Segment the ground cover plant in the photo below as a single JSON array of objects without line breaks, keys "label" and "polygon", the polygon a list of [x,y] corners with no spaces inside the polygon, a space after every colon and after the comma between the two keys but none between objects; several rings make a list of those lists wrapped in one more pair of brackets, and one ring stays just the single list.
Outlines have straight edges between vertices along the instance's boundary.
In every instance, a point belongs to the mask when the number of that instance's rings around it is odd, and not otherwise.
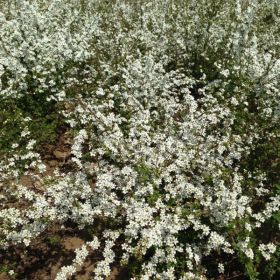
[{"label": "ground cover plant", "polygon": [[109,0],[16,0],[6,1],[0,0],[0,251],[0,279],[130,279],[134,280],[245,279],[255,280],[279,279],[280,165],[280,0]]}]

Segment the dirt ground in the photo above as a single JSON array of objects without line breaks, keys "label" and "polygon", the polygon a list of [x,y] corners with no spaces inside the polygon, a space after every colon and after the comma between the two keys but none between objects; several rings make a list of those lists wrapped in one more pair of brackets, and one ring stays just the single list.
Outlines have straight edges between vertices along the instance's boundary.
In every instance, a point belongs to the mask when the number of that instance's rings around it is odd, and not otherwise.
[{"label": "dirt ground", "polygon": [[[59,226],[55,226],[50,230],[49,230],[33,241],[28,248],[21,246],[15,246],[9,249],[9,251],[0,251],[0,257],[2,265],[13,268],[16,274],[15,279],[26,280],[53,280],[62,266],[70,265],[75,257],[75,250],[83,245],[85,241],[90,240],[90,236],[84,231],[77,232],[70,227],[62,230]],[[102,256],[98,253],[92,252],[87,258],[83,265],[77,269],[77,273],[70,280],[88,280],[93,278],[93,273],[95,266],[98,261],[102,260]],[[113,266],[111,274],[106,280],[128,279],[123,271],[121,272],[118,266]],[[0,280],[14,279],[4,273],[0,273]]]}]

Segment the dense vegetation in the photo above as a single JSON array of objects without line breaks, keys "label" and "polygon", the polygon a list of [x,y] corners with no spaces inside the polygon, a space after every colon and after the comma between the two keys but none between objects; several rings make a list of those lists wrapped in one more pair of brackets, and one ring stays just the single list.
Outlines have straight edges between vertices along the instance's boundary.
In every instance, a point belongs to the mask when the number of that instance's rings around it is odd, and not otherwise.
[{"label": "dense vegetation", "polygon": [[0,2],[0,234],[1,275],[13,279],[30,279],[8,254],[14,250],[18,256],[23,252],[27,257],[39,239],[54,247],[61,241],[52,231],[54,227],[71,228],[85,241],[76,250],[71,262],[61,267],[54,279],[80,279],[75,274],[88,260],[94,264],[89,279],[107,279],[117,267],[116,279],[182,279],[242,279],[259,280],[275,279],[279,276],[280,166],[280,0],[140,0],[89,0],[13,0]]}]

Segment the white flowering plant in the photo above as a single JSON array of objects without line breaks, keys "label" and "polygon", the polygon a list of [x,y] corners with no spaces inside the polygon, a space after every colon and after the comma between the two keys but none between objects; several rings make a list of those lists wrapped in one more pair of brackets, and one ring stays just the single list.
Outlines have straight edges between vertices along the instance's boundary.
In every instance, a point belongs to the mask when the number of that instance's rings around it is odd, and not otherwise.
[{"label": "white flowering plant", "polygon": [[[53,227],[61,227],[61,236],[52,248],[59,245],[65,228],[71,228],[83,241],[82,245],[74,250],[72,262],[61,265],[51,279],[71,279],[80,273],[82,267],[91,267],[85,279],[181,279],[274,279],[279,271],[280,143],[280,49],[279,38],[280,4],[278,0],[164,0],[142,1],[124,0],[103,1],[95,0],[15,0],[0,2],[0,137],[0,253],[7,276],[22,279],[44,279],[28,269],[11,266],[12,261],[22,254],[31,254],[39,240],[54,240],[50,233]],[[11,249],[16,252],[11,258]]]}]

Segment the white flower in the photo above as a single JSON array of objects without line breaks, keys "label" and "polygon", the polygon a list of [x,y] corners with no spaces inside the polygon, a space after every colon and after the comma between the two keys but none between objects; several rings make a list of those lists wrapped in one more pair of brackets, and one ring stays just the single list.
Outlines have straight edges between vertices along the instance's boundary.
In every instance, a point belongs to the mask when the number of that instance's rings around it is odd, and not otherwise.
[{"label": "white flower", "polygon": [[104,96],[105,94],[104,90],[102,88],[98,88],[96,92],[96,95],[100,96]]},{"label": "white flower", "polygon": [[220,73],[227,78],[229,76],[230,72],[228,69],[226,69],[220,72]]},{"label": "white flower", "polygon": [[260,246],[258,247],[263,256],[266,260],[270,260],[271,259],[271,255],[276,251],[276,247],[273,243],[263,244],[262,243],[258,245]]},{"label": "white flower", "polygon": [[35,144],[36,144],[36,140],[33,139],[29,141],[26,147],[27,150],[32,150]]},{"label": "white flower", "polygon": [[237,106],[239,104],[238,100],[234,97],[232,97],[231,100],[231,104],[235,106]]},{"label": "white flower", "polygon": [[219,263],[218,266],[218,272],[222,274],[223,272],[224,274],[224,265],[221,263]]},{"label": "white flower", "polygon": [[23,242],[25,245],[26,246],[28,247],[31,242],[29,239],[25,238],[24,237]]}]

